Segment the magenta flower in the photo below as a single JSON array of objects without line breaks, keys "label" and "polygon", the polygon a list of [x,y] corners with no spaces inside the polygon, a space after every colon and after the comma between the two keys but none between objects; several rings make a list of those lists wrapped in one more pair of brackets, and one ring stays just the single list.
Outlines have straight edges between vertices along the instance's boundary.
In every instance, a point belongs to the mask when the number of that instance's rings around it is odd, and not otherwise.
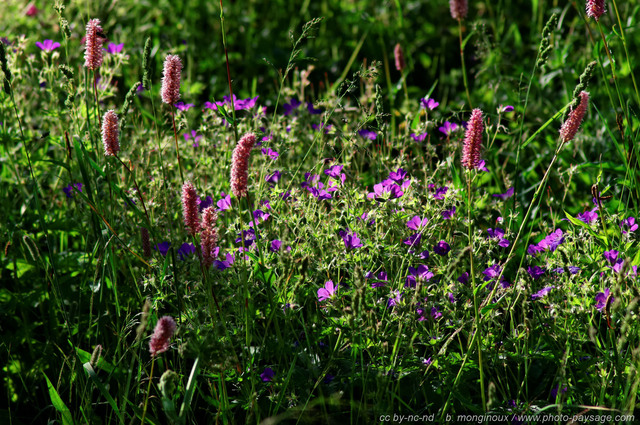
[{"label": "magenta flower", "polygon": [[[186,142],[187,141],[192,138],[193,142],[193,147],[197,148],[198,146],[199,148],[199,142],[202,138],[203,136],[202,135],[198,135],[196,131],[192,129],[190,133],[184,133],[183,136]],[[174,105],[177,107],[178,104]],[[177,102],[180,103],[182,102]]]},{"label": "magenta flower", "polygon": [[498,107],[498,112],[501,113],[511,112],[514,111],[514,107],[510,105],[505,105],[507,106],[500,105],[499,109]]},{"label": "magenta flower", "polygon": [[429,271],[428,266],[424,265],[419,265],[417,269],[410,266],[408,269],[409,273],[405,280],[405,287],[415,288],[417,280],[420,280],[424,282],[428,281],[435,275]]},{"label": "magenta flower", "polygon": [[629,232],[633,232],[637,230],[639,226],[636,223],[636,221],[634,217],[629,217],[623,220],[622,220],[619,226],[623,235]]},{"label": "magenta flower", "polygon": [[63,192],[66,194],[67,198],[72,198],[75,191],[82,192],[82,183],[75,183],[63,188]]},{"label": "magenta flower", "polygon": [[187,104],[181,101],[177,102],[173,105],[179,110],[182,111],[187,111],[192,107],[194,107],[194,104],[191,103]]},{"label": "magenta flower", "polygon": [[42,50],[47,52],[52,51],[61,46],[61,44],[57,42],[53,42],[55,41],[48,39],[41,42],[37,42],[35,43],[37,47],[38,47]]},{"label": "magenta flower", "polygon": [[443,125],[437,129],[446,135],[446,136],[450,136],[453,132],[457,130],[458,126],[457,124],[449,122],[450,121],[445,121]]},{"label": "magenta flower", "polygon": [[298,109],[301,104],[301,102],[296,98],[292,98],[289,103],[287,103],[283,104],[284,111],[284,115],[286,116],[291,114],[291,113],[297,109]]},{"label": "magenta flower", "polygon": [[317,294],[319,302],[320,301],[325,301],[325,300],[333,298],[338,288],[331,280],[330,280],[325,283],[325,284],[323,288],[318,289]]},{"label": "magenta flower", "polygon": [[581,221],[587,224],[590,224],[594,222],[598,219],[598,214],[596,213],[597,209],[597,207],[589,211],[586,211],[582,213],[578,214],[577,218]]},{"label": "magenta flower", "polygon": [[224,211],[231,209],[231,202],[230,195],[227,195],[223,192],[221,192],[221,199],[217,201],[216,205],[218,206],[217,211],[221,212]]},{"label": "magenta flower", "polygon": [[373,131],[365,129],[362,129],[358,131],[358,135],[366,139],[373,140],[371,141],[376,140],[377,136],[377,133]]},{"label": "magenta flower", "polygon": [[540,277],[544,275],[545,271],[545,269],[538,266],[528,266],[527,271],[531,277],[535,280],[539,279]]},{"label": "magenta flower", "polygon": [[117,44],[113,43],[109,43],[106,49],[109,54],[114,54],[122,52],[124,44],[124,43]]},{"label": "magenta flower", "polygon": [[275,151],[274,151],[270,148],[262,148],[261,150],[262,154],[266,156],[270,159],[272,160],[276,160],[279,156],[279,153]]},{"label": "magenta flower", "polygon": [[427,132],[420,134],[419,135],[415,133],[411,133],[410,137],[413,138],[414,141],[418,142],[422,142],[427,138],[428,134]]},{"label": "magenta flower", "polygon": [[531,295],[532,300],[540,299],[541,298],[549,294],[551,290],[555,288],[555,286],[551,285],[553,286],[546,287],[542,289],[536,293]]},{"label": "magenta flower", "polygon": [[453,209],[446,210],[441,213],[443,218],[443,219],[447,220],[452,218],[456,211],[456,207],[451,208]]},{"label": "magenta flower", "polygon": [[413,230],[417,231],[422,227],[426,226],[428,222],[428,218],[421,219],[420,217],[416,215],[411,219],[407,222],[407,227]]},{"label": "magenta flower", "polygon": [[449,244],[444,241],[440,241],[434,245],[434,247],[433,251],[437,254],[443,256],[447,255],[451,248],[450,248]]},{"label": "magenta flower", "polygon": [[266,181],[269,183],[277,184],[281,176],[281,172],[277,170],[271,174],[265,177],[265,181]]},{"label": "magenta flower", "polygon": [[491,196],[499,198],[504,201],[505,200],[513,196],[514,192],[514,187],[510,187],[505,193],[499,194],[494,194]]},{"label": "magenta flower", "polygon": [[596,309],[602,312],[610,301],[612,304],[615,299],[615,298],[611,296],[610,290],[609,288],[605,288],[604,292],[600,292],[596,294],[595,299],[596,305]]},{"label": "magenta flower", "polygon": [[264,369],[263,373],[260,374],[260,376],[263,382],[271,382],[275,375],[275,372],[270,368],[268,367]]},{"label": "magenta flower", "polygon": [[435,190],[434,199],[440,200],[444,199],[444,197],[448,190],[448,187],[444,186],[446,187],[441,187]]},{"label": "magenta flower", "polygon": [[248,163],[251,151],[256,141],[256,136],[252,133],[247,133],[239,140],[237,145],[233,152],[232,157],[231,182],[232,193],[238,198],[247,197],[248,171]]},{"label": "magenta flower", "polygon": [[606,5],[605,0],[587,0],[586,10],[587,16],[593,18],[597,22],[600,18],[602,14],[606,13]]},{"label": "magenta flower", "polygon": [[559,131],[561,139],[565,142],[573,140],[580,126],[588,108],[589,96],[589,92],[582,91],[580,94],[581,101],[576,108],[572,110],[567,119],[562,125]]},{"label": "magenta flower", "polygon": [[439,106],[439,102],[437,102],[433,99],[426,97],[420,99],[421,108],[432,110]]},{"label": "magenta flower", "polygon": [[155,356],[168,350],[169,346],[169,342],[176,330],[177,326],[175,320],[169,316],[164,316],[158,320],[149,344],[151,355]]},{"label": "magenta flower", "polygon": [[470,170],[476,168],[480,160],[480,156],[484,126],[482,121],[483,117],[483,113],[480,109],[476,108],[472,112],[466,132],[464,142],[462,157],[462,162],[463,166]]},{"label": "magenta flower", "polygon": [[271,243],[269,248],[271,252],[278,252],[281,248],[282,242],[279,240],[273,240]]},{"label": "magenta flower", "polygon": [[340,237],[342,237],[344,243],[347,250],[352,250],[356,248],[363,247],[360,239],[355,232],[351,232],[347,233],[346,231],[341,230],[339,233]]}]

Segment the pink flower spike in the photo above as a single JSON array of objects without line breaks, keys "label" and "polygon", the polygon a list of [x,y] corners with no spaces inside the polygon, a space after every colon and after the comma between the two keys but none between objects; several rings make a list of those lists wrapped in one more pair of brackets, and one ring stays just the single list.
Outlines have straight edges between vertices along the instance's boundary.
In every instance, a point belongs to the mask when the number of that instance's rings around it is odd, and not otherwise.
[{"label": "pink flower spike", "polygon": [[463,166],[470,170],[471,170],[477,167],[480,161],[480,157],[483,131],[484,129],[482,119],[483,114],[481,110],[476,108],[472,112],[472,114],[468,124],[463,147],[462,162]]},{"label": "pink flower spike", "polygon": [[248,172],[248,160],[256,140],[256,135],[252,133],[247,133],[239,140],[237,145],[233,152],[232,157],[231,186],[233,194],[238,198],[247,196]]},{"label": "pink flower spike", "polygon": [[588,108],[589,96],[589,92],[582,91],[580,94],[580,103],[569,115],[567,119],[560,128],[560,136],[563,141],[566,142],[573,140],[580,126]]},{"label": "pink flower spike", "polygon": [[188,181],[184,183],[182,190],[182,200],[184,224],[190,229],[190,233],[193,237],[200,230],[199,215],[199,211],[197,201],[198,197],[194,185]]},{"label": "pink flower spike", "polygon": [[161,92],[162,101],[173,106],[180,98],[180,83],[182,64],[180,57],[176,55],[168,55],[165,60],[163,74]]},{"label": "pink flower spike", "polygon": [[105,40],[102,27],[100,25],[100,19],[92,19],[87,23],[85,41],[85,67],[91,70],[97,70],[101,65],[103,61],[103,52],[102,45]]},{"label": "pink flower spike", "polygon": [[177,328],[175,320],[169,316],[162,316],[157,323],[149,344],[151,356],[155,356],[168,350],[169,346],[169,342]]},{"label": "pink flower spike", "polygon": [[600,18],[606,11],[606,5],[605,0],[587,0],[586,10],[587,16],[593,18],[597,23]]},{"label": "pink flower spike", "polygon": [[120,149],[119,138],[119,132],[118,117],[114,110],[110,110],[103,115],[102,130],[102,138],[105,156],[113,156],[117,155]]}]

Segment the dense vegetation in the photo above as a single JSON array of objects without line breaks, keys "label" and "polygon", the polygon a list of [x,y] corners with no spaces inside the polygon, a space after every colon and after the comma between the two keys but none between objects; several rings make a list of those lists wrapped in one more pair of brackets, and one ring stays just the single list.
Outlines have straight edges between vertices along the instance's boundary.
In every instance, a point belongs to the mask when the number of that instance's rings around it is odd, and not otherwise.
[{"label": "dense vegetation", "polygon": [[431,1],[153,1],[3,1],[0,16],[0,197],[0,305],[1,423],[50,423],[341,423],[408,422],[471,420],[458,415],[485,415],[485,423],[603,423],[633,423],[640,418],[639,248],[638,244],[640,96],[636,80],[639,6],[633,2],[483,1]]}]

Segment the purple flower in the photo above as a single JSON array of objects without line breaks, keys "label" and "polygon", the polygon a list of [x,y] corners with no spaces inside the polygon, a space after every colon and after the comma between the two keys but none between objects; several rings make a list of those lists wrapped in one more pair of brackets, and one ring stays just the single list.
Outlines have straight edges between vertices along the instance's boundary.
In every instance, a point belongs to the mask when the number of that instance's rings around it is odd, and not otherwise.
[{"label": "purple flower", "polygon": [[481,170],[479,171],[489,172],[489,170],[486,166],[486,164],[485,160],[480,160],[477,166],[476,165],[476,169]]},{"label": "purple flower", "polygon": [[428,281],[435,275],[430,271],[426,265],[419,265],[417,269],[410,266],[408,269],[409,273],[406,278],[405,283],[405,287],[410,287],[415,288],[417,279],[423,281]]},{"label": "purple flower", "polygon": [[550,286],[542,289],[531,296],[532,300],[540,299],[541,298],[549,294],[551,290],[555,288],[555,286]]},{"label": "purple flower", "polygon": [[319,124],[312,124],[312,128],[317,131],[321,131],[323,128],[325,134],[328,134],[333,127],[333,125],[332,124],[328,124],[324,122],[323,122]]},{"label": "purple flower", "polygon": [[625,234],[629,232],[633,232],[637,230],[639,226],[635,222],[635,218],[633,217],[629,217],[620,222],[620,227],[622,231],[622,234]]},{"label": "purple flower", "polygon": [[439,312],[438,308],[434,306],[434,307],[431,308],[431,316],[436,320],[438,320],[441,316],[442,318],[442,313]]},{"label": "purple flower", "polygon": [[[191,130],[191,132],[189,133],[184,133],[183,136],[186,142],[190,139],[193,139],[193,147],[199,147],[199,142],[202,138],[204,136],[200,135],[197,135],[197,133],[195,130]],[[178,104],[176,104],[176,107],[178,107]],[[177,102],[180,103],[182,102]]]},{"label": "purple flower", "polygon": [[527,271],[534,280],[536,280],[543,276],[545,272],[545,269],[538,266],[528,266]]},{"label": "purple flower", "polygon": [[412,137],[414,141],[418,142],[422,142],[427,138],[428,134],[427,132],[421,134],[411,133],[410,137]]},{"label": "purple flower", "polygon": [[373,140],[371,141],[376,140],[377,136],[377,133],[373,131],[365,129],[362,129],[358,131],[358,134],[362,137],[366,139]]},{"label": "purple flower", "polygon": [[427,359],[423,359],[422,363],[424,364],[422,365],[429,366],[431,363],[432,365],[432,358],[430,357]]},{"label": "purple flower", "polygon": [[595,208],[590,211],[586,211],[582,213],[578,214],[577,218],[583,222],[587,224],[591,224],[592,223],[598,219],[597,208]]},{"label": "purple flower", "polygon": [[615,250],[611,250],[609,251],[605,251],[603,255],[606,260],[612,265],[616,264],[615,263],[618,258],[619,252]]},{"label": "purple flower", "polygon": [[[559,384],[557,384],[551,391],[551,398],[556,400],[559,387]],[[565,386],[562,390],[562,392],[563,394],[567,392],[568,388],[566,387]]]},{"label": "purple flower", "polygon": [[418,256],[419,258],[423,260],[427,260],[429,257],[429,251],[427,250],[423,250]]},{"label": "purple flower", "polygon": [[352,250],[363,246],[360,239],[358,237],[356,233],[354,232],[347,233],[347,232],[341,230],[339,233],[340,237],[342,237],[344,243],[347,250]]},{"label": "purple flower", "polygon": [[158,251],[162,256],[166,256],[170,246],[171,246],[170,242],[166,241],[161,243],[160,243],[155,246],[154,249]]},{"label": "purple flower", "polygon": [[271,382],[275,375],[275,372],[270,368],[268,367],[264,369],[263,373],[260,374],[260,376],[263,382]]},{"label": "purple flower", "polygon": [[440,200],[444,199],[444,195],[447,193],[448,189],[448,187],[444,186],[446,187],[441,187],[435,190],[434,199],[436,199]]},{"label": "purple flower", "polygon": [[183,261],[185,260],[186,256],[195,253],[196,250],[194,245],[190,243],[183,243],[177,252],[180,260]]},{"label": "purple flower", "polygon": [[420,217],[416,215],[411,219],[407,222],[407,227],[410,229],[418,231],[420,228],[426,226],[428,222],[428,218],[421,219]]},{"label": "purple flower", "polygon": [[188,103],[190,104],[185,104],[185,103],[181,101],[174,103],[174,106],[178,109],[182,111],[186,111],[190,109],[192,107],[194,107],[194,104]]},{"label": "purple flower", "polygon": [[66,194],[67,198],[72,198],[75,191],[82,192],[82,183],[73,183],[75,184],[71,184],[61,190]]},{"label": "purple flower", "polygon": [[450,248],[449,244],[442,240],[441,241],[435,244],[433,250],[436,254],[443,256],[447,255],[450,250]]},{"label": "purple flower", "polygon": [[[563,233],[561,229],[557,229],[552,233],[539,242],[537,245],[538,248],[547,249],[553,253],[561,243],[562,244],[565,240],[563,236]],[[529,248],[531,249],[531,245]]]},{"label": "purple flower", "polygon": [[279,157],[279,153],[275,151],[274,151],[270,148],[262,148],[262,154],[269,157],[270,159],[275,160]]},{"label": "purple flower", "polygon": [[[255,96],[254,98],[240,99],[236,99],[234,94],[234,106],[236,111],[241,110],[247,110],[253,108],[255,105],[259,96]],[[229,105],[231,104],[229,96],[224,96],[223,98]]]},{"label": "purple flower", "polygon": [[400,303],[402,299],[402,295],[404,295],[397,290],[392,292],[392,294],[395,294],[395,297],[389,298],[387,305],[388,308],[394,307]]},{"label": "purple flower", "polygon": [[445,121],[443,125],[437,129],[446,135],[446,136],[450,136],[452,132],[454,132],[458,127],[458,125],[454,123],[448,122],[450,121]]},{"label": "purple flower", "polygon": [[324,110],[322,109],[315,109],[312,103],[308,102],[307,105],[307,109],[310,114],[315,115],[322,114]]},{"label": "purple flower", "polygon": [[[489,267],[482,272],[485,276],[484,281],[487,282],[497,278],[500,274],[502,270],[499,264],[495,264]],[[508,288],[511,284],[502,276],[500,283],[503,288]],[[492,290],[493,285],[491,285],[487,287]]]},{"label": "purple flower", "polygon": [[52,40],[48,39],[41,42],[37,42],[35,43],[37,47],[44,51],[52,51],[61,46],[59,42],[55,42]]},{"label": "purple flower", "polygon": [[457,281],[463,284],[467,284],[469,280],[469,274],[468,272],[464,272],[458,277]]},{"label": "purple flower", "polygon": [[404,184],[404,180],[407,178],[408,174],[406,171],[401,168],[398,168],[398,170],[394,172],[395,171],[391,171],[389,174],[389,178],[394,182],[398,184],[403,185]]},{"label": "purple flower", "polygon": [[271,252],[277,252],[280,250],[282,243],[281,241],[276,239],[272,241],[269,248]]},{"label": "purple flower", "polygon": [[[213,265],[215,267],[219,270],[224,270],[230,267],[234,263],[235,259],[234,255],[229,253],[226,253],[224,261],[216,260],[214,260]],[[217,257],[218,251],[219,253],[219,248],[216,248],[214,254],[214,258]]]},{"label": "purple flower", "polygon": [[610,299],[611,304],[615,299],[615,298],[611,296],[610,290],[609,288],[605,288],[604,292],[600,292],[596,294],[595,299],[596,305],[596,309],[602,312],[605,308]]},{"label": "purple flower", "polygon": [[338,288],[331,280],[330,280],[325,283],[325,284],[323,288],[318,289],[317,294],[319,302],[320,301],[324,301],[328,299],[333,298]]},{"label": "purple flower", "polygon": [[281,176],[281,172],[276,170],[271,174],[265,177],[265,181],[269,182],[270,183],[277,184]]},{"label": "purple flower", "polygon": [[503,229],[497,228],[495,230],[491,228],[487,229],[489,236],[489,238],[495,239],[499,239],[499,241],[498,245],[505,248],[509,246],[510,242],[503,237],[505,233]]},{"label": "purple flower", "polygon": [[225,195],[224,191],[221,194],[222,199],[218,200],[216,204],[218,208],[217,209],[218,212],[225,211],[231,209],[231,204],[230,195]]},{"label": "purple flower", "polygon": [[[371,288],[376,288],[384,286],[388,281],[388,277],[386,272],[382,271],[380,271],[377,276],[378,280],[371,283]],[[373,273],[369,272],[368,272],[366,276],[365,276],[367,279],[374,278],[374,277]]]},{"label": "purple flower", "polygon": [[420,99],[421,108],[428,108],[429,110],[433,110],[440,104],[434,100],[427,97]]},{"label": "purple flower", "polygon": [[343,165],[333,165],[328,169],[324,170],[324,174],[335,178],[340,178],[340,174],[342,169],[343,169]]},{"label": "purple flower", "polygon": [[453,294],[454,293],[448,293],[448,297],[449,301],[453,304],[455,304],[457,300],[456,299]]},{"label": "purple flower", "polygon": [[447,220],[452,218],[456,211],[456,207],[454,206],[452,209],[443,211],[441,214],[443,219]]},{"label": "purple flower", "polygon": [[498,107],[498,111],[499,113],[504,112],[502,113],[510,112],[514,111],[514,107],[510,105],[505,105],[507,106],[500,105],[499,109]]},{"label": "purple flower", "polygon": [[124,43],[117,44],[113,43],[109,43],[107,48],[106,49],[108,53],[113,54],[119,53],[122,51],[124,44]]},{"label": "purple flower", "polygon": [[374,185],[373,189],[374,191],[368,194],[366,198],[373,199],[379,202],[391,199],[395,199],[400,197],[404,195],[404,193],[398,185],[392,182],[386,180],[382,182]]},{"label": "purple flower", "polygon": [[491,196],[499,198],[504,201],[505,200],[513,196],[514,192],[514,187],[510,187],[505,193],[501,194],[494,194]]},{"label": "purple flower", "polygon": [[408,245],[412,248],[419,245],[421,241],[421,235],[420,233],[416,233],[403,240],[403,244]]},{"label": "purple flower", "polygon": [[287,103],[283,104],[284,112],[285,116],[289,115],[301,105],[301,102],[296,98],[292,98],[289,103]]}]

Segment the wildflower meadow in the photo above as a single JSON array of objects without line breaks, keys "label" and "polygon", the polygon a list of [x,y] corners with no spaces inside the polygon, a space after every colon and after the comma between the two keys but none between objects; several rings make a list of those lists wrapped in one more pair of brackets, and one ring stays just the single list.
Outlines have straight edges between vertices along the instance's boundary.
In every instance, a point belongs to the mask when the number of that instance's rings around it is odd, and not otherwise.
[{"label": "wildflower meadow", "polygon": [[1,0],[0,5],[0,371],[0,424],[261,424],[487,423],[521,424],[640,423],[640,283],[638,278],[640,226],[640,3],[611,0],[383,0],[210,1],[204,0]]}]

